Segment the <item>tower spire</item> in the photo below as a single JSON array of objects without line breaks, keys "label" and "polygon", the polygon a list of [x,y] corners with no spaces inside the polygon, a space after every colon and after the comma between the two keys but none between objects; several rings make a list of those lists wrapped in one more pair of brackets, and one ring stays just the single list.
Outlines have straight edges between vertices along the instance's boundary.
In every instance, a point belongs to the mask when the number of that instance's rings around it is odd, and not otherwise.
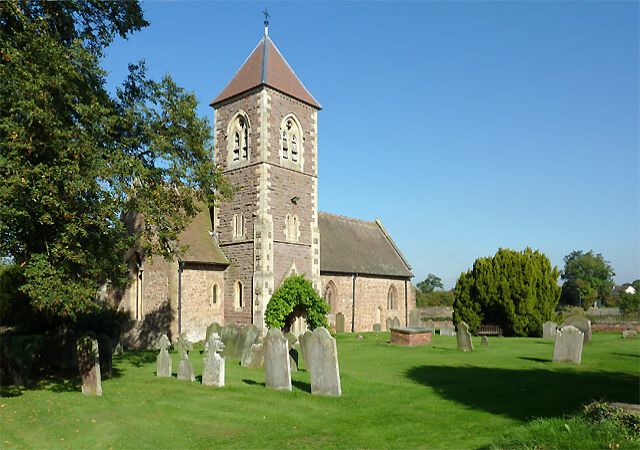
[{"label": "tower spire", "polygon": [[271,17],[270,16],[268,12],[267,7],[264,8],[266,9],[262,12],[265,17],[264,24],[264,35],[267,36],[268,36],[269,17]]}]

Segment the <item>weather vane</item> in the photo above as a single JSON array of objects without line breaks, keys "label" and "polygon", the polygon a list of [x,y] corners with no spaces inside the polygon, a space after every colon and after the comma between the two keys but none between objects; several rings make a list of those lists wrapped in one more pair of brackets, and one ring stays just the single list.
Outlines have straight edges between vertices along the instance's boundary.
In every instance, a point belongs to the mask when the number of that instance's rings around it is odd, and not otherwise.
[{"label": "weather vane", "polygon": [[269,26],[269,20],[268,20],[270,16],[266,7],[265,6],[265,10],[261,13],[263,13],[265,17],[264,24],[264,26],[267,27]]}]

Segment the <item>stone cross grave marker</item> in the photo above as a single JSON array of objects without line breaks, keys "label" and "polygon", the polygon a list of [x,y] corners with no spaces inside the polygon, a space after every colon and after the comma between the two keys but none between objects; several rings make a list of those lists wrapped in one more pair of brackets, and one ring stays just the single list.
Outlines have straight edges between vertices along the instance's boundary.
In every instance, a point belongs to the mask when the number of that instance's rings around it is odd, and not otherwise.
[{"label": "stone cross grave marker", "polygon": [[465,352],[469,352],[473,351],[473,345],[470,334],[468,325],[463,321],[459,321],[457,328],[457,349]]},{"label": "stone cross grave marker", "polygon": [[583,316],[577,315],[567,318],[564,322],[563,327],[569,325],[573,326],[579,329],[583,334],[583,343],[586,344],[590,342],[592,336],[591,321]]},{"label": "stone cross grave marker", "polygon": [[189,359],[188,353],[193,349],[192,343],[187,340],[184,334],[179,335],[175,346],[178,351],[180,355],[180,360],[178,368],[177,377],[178,380],[189,381],[195,381],[195,376],[193,367],[191,362]]},{"label": "stone cross grave marker", "polygon": [[409,324],[410,326],[414,326],[416,327],[421,326],[421,314],[419,309],[416,308],[412,310],[411,311],[409,315]]},{"label": "stone cross grave marker", "polygon": [[156,360],[156,371],[157,377],[172,377],[172,360],[169,354],[168,350],[171,344],[166,334],[163,334],[159,340],[158,345],[160,350]]},{"label": "stone cross grave marker", "polygon": [[287,340],[288,344],[288,350],[290,361],[290,366],[291,372],[297,372],[298,368],[299,357],[298,352],[294,347],[298,341],[298,337],[292,332],[288,332],[285,336]]},{"label": "stone cross grave marker", "polygon": [[335,318],[336,326],[335,324],[336,331],[337,333],[341,333],[345,332],[345,318],[344,313],[340,312],[336,314],[336,320]]},{"label": "stone cross grave marker", "polygon": [[224,344],[217,333],[213,332],[209,337],[207,341],[207,347],[203,361],[202,385],[205,385],[217,387],[224,387],[225,381],[225,360],[218,354],[224,350]]},{"label": "stone cross grave marker", "polygon": [[489,347],[489,342],[488,337],[483,335],[481,339],[481,347]]},{"label": "stone cross grave marker", "polygon": [[556,323],[552,321],[548,321],[544,323],[543,324],[543,338],[546,339],[555,339],[557,327]]},{"label": "stone cross grave marker", "polygon": [[98,341],[88,336],[80,337],[76,342],[79,369],[82,380],[82,394],[86,396],[102,396],[101,375],[99,360],[99,352]]},{"label": "stone cross grave marker", "polygon": [[288,344],[287,340],[283,335],[280,329],[272,328],[268,330],[264,340],[265,352],[264,360],[265,382],[266,386],[270,389],[291,391],[292,387],[291,380],[291,375],[288,350]]},{"label": "stone cross grave marker", "polygon": [[557,331],[554,349],[553,362],[567,362],[580,364],[581,360],[581,355],[583,347],[584,337],[584,333],[574,326],[568,325],[570,326],[564,326]]},{"label": "stone cross grave marker", "polygon": [[306,350],[305,357],[306,357],[305,364],[309,361],[308,367],[309,367],[311,383],[311,391],[313,395],[336,396],[341,396],[341,386],[336,343],[334,338],[330,334],[326,328],[320,327],[311,332],[307,332],[301,337],[301,341],[305,341]]}]

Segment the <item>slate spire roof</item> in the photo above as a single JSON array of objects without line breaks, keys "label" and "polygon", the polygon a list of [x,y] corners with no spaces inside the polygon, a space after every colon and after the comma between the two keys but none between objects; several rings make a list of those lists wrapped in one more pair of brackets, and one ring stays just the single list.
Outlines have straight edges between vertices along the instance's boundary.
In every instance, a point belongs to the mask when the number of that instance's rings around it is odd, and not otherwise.
[{"label": "slate spire roof", "polygon": [[268,35],[266,27],[265,34],[248,58],[223,90],[210,104],[214,108],[222,102],[257,87],[265,85],[291,96],[317,109],[321,109],[321,105],[317,101],[304,86],[282,55]]}]

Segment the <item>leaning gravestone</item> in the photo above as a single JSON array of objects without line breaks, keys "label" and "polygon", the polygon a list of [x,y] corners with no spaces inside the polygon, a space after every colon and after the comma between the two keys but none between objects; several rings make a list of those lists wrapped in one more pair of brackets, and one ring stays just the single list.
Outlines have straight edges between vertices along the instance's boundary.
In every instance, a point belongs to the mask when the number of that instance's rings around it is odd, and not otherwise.
[{"label": "leaning gravestone", "polygon": [[421,326],[421,315],[420,310],[416,309],[414,309],[410,312],[409,317],[409,325],[414,327],[418,327]]},{"label": "leaning gravestone", "polygon": [[555,339],[556,332],[557,328],[557,324],[555,322],[551,321],[546,321],[548,322],[543,323],[543,339]]},{"label": "leaning gravestone", "polygon": [[158,344],[160,351],[157,357],[156,364],[156,371],[157,377],[172,377],[172,360],[169,354],[168,350],[170,346],[170,342],[166,334],[163,334],[159,340]]},{"label": "leaning gravestone", "polygon": [[557,331],[554,349],[553,362],[567,362],[580,364],[583,345],[584,333],[577,328],[569,325],[563,327]]},{"label": "leaning gravestone", "polygon": [[241,364],[244,367],[257,368],[263,366],[264,358],[264,346],[262,341],[252,345],[248,351],[244,353],[242,357]]},{"label": "leaning gravestone", "polygon": [[88,336],[80,337],[76,342],[79,369],[82,380],[82,394],[88,396],[102,396],[101,377],[99,358],[98,341]]},{"label": "leaning gravestone", "polygon": [[578,329],[583,333],[584,345],[591,341],[592,335],[591,321],[584,316],[576,315],[565,319],[563,326],[573,326]]},{"label": "leaning gravestone", "polygon": [[465,352],[469,352],[473,351],[473,346],[468,326],[464,321],[459,321],[457,328],[457,349]]},{"label": "leaning gravestone", "polygon": [[398,317],[394,317],[393,320],[392,324],[392,328],[398,328],[402,326]]},{"label": "leaning gravestone", "polygon": [[272,328],[268,330],[264,339],[265,353],[264,360],[265,382],[266,386],[270,389],[291,391],[292,387],[291,380],[291,374],[289,362],[288,344],[280,329]]},{"label": "leaning gravestone", "polygon": [[311,349],[310,348],[312,332],[307,330],[306,332],[299,336],[299,341],[302,358],[304,362],[304,367],[307,372],[310,372],[310,363],[311,365],[310,357],[310,353]]},{"label": "leaning gravestone", "polygon": [[431,334],[435,334],[435,324],[433,320],[429,319],[428,319],[425,323],[424,327],[427,331],[433,333]]},{"label": "leaning gravestone", "polygon": [[178,338],[175,346],[178,351],[180,355],[180,360],[178,368],[177,377],[178,380],[188,381],[195,382],[195,377],[194,370],[191,362],[188,356],[188,352],[192,350],[193,346],[191,342],[190,343],[182,333]]},{"label": "leaning gravestone", "polygon": [[481,339],[481,344],[480,342],[481,347],[489,347],[489,342],[488,337],[483,335]]},{"label": "leaning gravestone", "polygon": [[380,323],[376,323],[374,324],[373,325],[373,332],[380,333],[381,331],[381,325]]},{"label": "leaning gravestone", "polygon": [[341,387],[336,343],[335,339],[332,337],[326,328],[320,327],[311,332],[306,332],[304,335],[307,342],[307,351],[306,355],[309,361],[311,385],[311,392],[315,395],[334,396],[341,397]]},{"label": "leaning gravestone", "polygon": [[391,329],[393,326],[393,319],[389,317],[388,317],[385,322],[385,326],[387,331]]},{"label": "leaning gravestone", "polygon": [[622,331],[622,338],[625,339],[636,338],[637,336],[637,332],[634,330],[626,330]]},{"label": "leaning gravestone", "polygon": [[224,344],[217,333],[211,333],[207,342],[207,348],[206,353],[203,359],[203,363],[202,384],[205,385],[217,387],[224,387],[225,377],[225,360],[217,353],[224,350]]},{"label": "leaning gravestone", "polygon": [[337,333],[341,333],[345,332],[345,318],[344,313],[340,312],[336,314],[336,323],[335,328]]},{"label": "leaning gravestone", "polygon": [[288,344],[288,350],[290,361],[290,366],[291,372],[297,372],[298,368],[298,351],[294,347],[298,341],[298,337],[292,332],[288,332],[285,336],[287,340]]}]

